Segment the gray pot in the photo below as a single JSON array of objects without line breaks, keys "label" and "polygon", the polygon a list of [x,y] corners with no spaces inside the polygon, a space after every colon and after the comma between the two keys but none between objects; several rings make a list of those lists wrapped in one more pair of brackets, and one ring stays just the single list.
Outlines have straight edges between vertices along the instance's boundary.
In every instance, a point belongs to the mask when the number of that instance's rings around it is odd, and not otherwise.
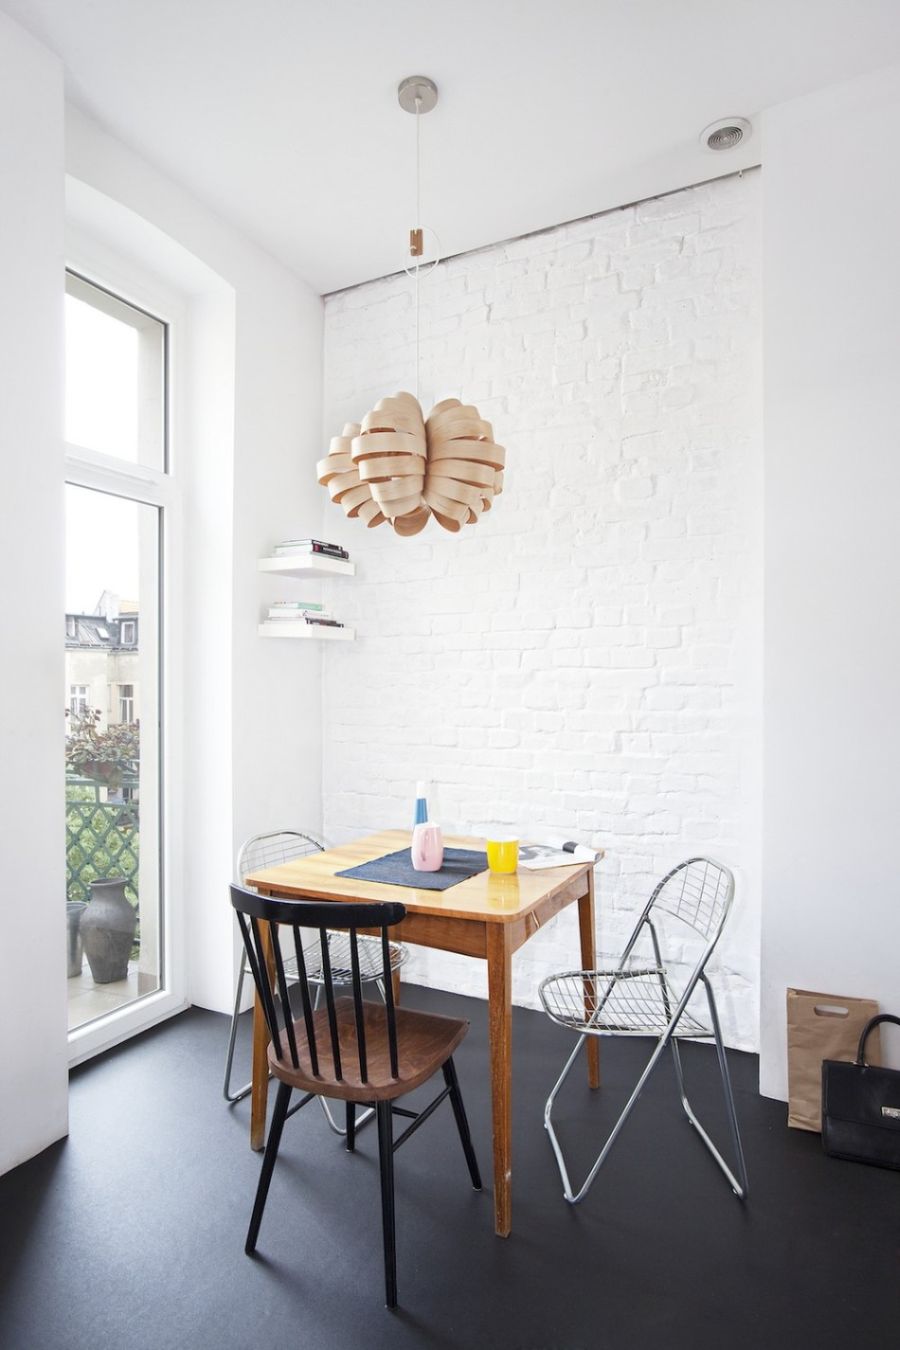
[{"label": "gray pot", "polygon": [[78,976],[82,973],[83,957],[83,949],[80,928],[81,917],[88,905],[84,902],[67,902],[67,973],[69,978]]},{"label": "gray pot", "polygon": [[82,917],[80,926],[84,952],[88,959],[94,982],[98,984],[108,983],[125,979],[137,922],[137,913],[125,896],[126,881],[122,878],[109,878],[91,882],[91,901]]}]

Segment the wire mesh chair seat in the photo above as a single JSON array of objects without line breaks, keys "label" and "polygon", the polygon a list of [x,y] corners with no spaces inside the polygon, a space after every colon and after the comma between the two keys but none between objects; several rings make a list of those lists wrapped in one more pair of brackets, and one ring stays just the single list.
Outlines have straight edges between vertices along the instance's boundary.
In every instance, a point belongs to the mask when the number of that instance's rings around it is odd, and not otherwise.
[{"label": "wire mesh chair seat", "polygon": [[[252,836],[239,849],[236,866],[237,879],[242,883],[253,872],[285,863],[323,851],[325,844],[310,834],[288,828]],[[253,1085],[249,1082],[235,1091],[231,1084],[237,1034],[245,979],[253,973],[245,951],[239,968],[227,1050],[223,1088],[223,1096],[230,1105],[247,1097]],[[379,939],[360,934],[357,941],[361,980],[365,983],[375,983],[384,999],[382,957]],[[333,978],[339,983],[349,984],[352,978],[350,946],[346,933],[338,930],[328,930],[328,950]],[[320,946],[314,941],[308,944],[307,979],[321,989],[325,979]],[[409,956],[408,950],[402,943],[389,942],[391,973],[397,972]],[[320,1097],[321,1106],[330,1127],[340,1136],[346,1132],[335,1120],[325,1098]],[[285,972],[290,984],[298,980],[297,957],[285,957]],[[357,1123],[362,1126],[371,1116],[370,1112]]]},{"label": "wire mesh chair seat", "polygon": [[[706,858],[690,858],[663,876],[644,907],[620,956],[599,958],[599,966],[589,971],[566,972],[546,978],[538,989],[542,1005],[550,1019],[578,1035],[578,1040],[545,1104],[544,1123],[558,1164],[565,1199],[573,1205],[583,1200],[666,1048],[671,1051],[681,1102],[689,1121],[741,1200],[745,1199],[749,1185],[716,1003],[706,968],[728,918],[734,896],[734,879],[730,870]],[[573,1188],[552,1117],[555,1100],[589,1036],[656,1037],[649,1060],[579,1191]],[[714,1040],[735,1162],[732,1170],[698,1119],[687,1097],[678,1041],[685,1038]],[[682,988],[675,987],[663,956],[657,916],[661,913],[682,922],[703,942],[701,952]],[[702,983],[710,1019],[704,1021],[688,1006]],[[648,934],[653,955],[648,959],[634,951],[640,938]]]},{"label": "wire mesh chair seat", "polygon": [[[350,943],[345,933],[328,930],[328,950],[332,977],[339,983],[350,983],[352,979],[352,961]],[[377,938],[360,934],[357,940],[360,976],[364,983],[380,982],[383,977],[381,945]],[[325,976],[318,942],[312,942],[304,950],[308,978],[312,983],[323,984]],[[405,963],[409,954],[403,943],[389,942],[390,969],[393,974]],[[297,964],[295,959],[290,962],[292,979],[297,979]]]},{"label": "wire mesh chair seat", "polygon": [[[349,983],[352,978],[350,947],[345,935],[329,930],[328,939],[330,966],[333,977],[338,983]],[[358,950],[362,982],[380,982],[382,976],[380,943],[376,939],[361,934],[358,938]],[[312,984],[323,984],[324,972],[318,941],[312,941],[304,947],[307,977]],[[408,951],[402,943],[389,942],[391,973],[398,971],[408,958]],[[285,970],[290,982],[295,982],[299,977],[296,957],[285,960]],[[251,975],[251,968],[244,957],[244,975]]]},{"label": "wire mesh chair seat", "polygon": [[[545,979],[540,986],[540,995],[545,1012],[555,1022],[574,1031],[590,1035],[659,1036],[664,1034],[671,1019],[671,1011],[679,1002],[680,994],[672,985],[665,968],[634,956],[621,964],[618,957],[598,955],[599,966],[589,971],[566,972]],[[697,1039],[714,1038],[714,1029],[686,1008],[672,1033],[673,1037]]]},{"label": "wire mesh chair seat", "polygon": [[[442,1102],[449,1098],[473,1189],[480,1190],[482,1183],[452,1056],[469,1029],[467,1020],[394,1007],[388,929],[406,918],[402,903],[343,903],[337,907],[327,902],[270,898],[233,884],[229,890],[269,1034],[268,1062],[279,1085],[245,1244],[248,1255],[255,1251],[285,1121],[311,1101],[326,1094],[345,1101],[347,1151],[355,1152],[357,1104],[370,1104],[377,1117],[386,1304],[393,1308],[397,1302],[393,1157],[398,1148],[428,1119]],[[359,929],[378,929],[384,1002],[363,999]],[[336,995],[344,986],[336,982],[329,958],[330,924],[337,924],[347,938],[352,976],[349,995]],[[318,931],[324,998],[323,1006],[315,1007],[306,967],[305,928]],[[425,1107],[415,1111],[398,1105],[396,1100],[433,1079],[441,1071],[445,1086]],[[296,962],[298,998],[292,999],[285,966],[289,955]],[[407,1118],[406,1128],[395,1138],[394,1117]],[[293,1091],[304,1095],[291,1107]]]}]

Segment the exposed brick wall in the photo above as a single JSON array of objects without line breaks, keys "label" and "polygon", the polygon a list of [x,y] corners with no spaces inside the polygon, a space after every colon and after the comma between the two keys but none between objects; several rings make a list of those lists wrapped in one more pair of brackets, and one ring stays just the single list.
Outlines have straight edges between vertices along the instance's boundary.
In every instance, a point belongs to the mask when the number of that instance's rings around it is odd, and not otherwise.
[{"label": "exposed brick wall", "polygon": [[[482,833],[496,823],[533,837],[578,838],[609,850],[598,871],[600,947],[616,951],[632,912],[663,870],[686,855],[708,852],[733,866],[738,878],[738,909],[717,977],[729,1041],[749,1048],[757,1045],[761,530],[759,175],[754,171],[444,263],[421,287],[421,386],[423,406],[453,393],[478,406],[507,450],[506,490],[481,522],[452,537],[432,522],[415,540],[399,540],[386,525],[369,532],[328,503],[322,528],[348,545],[359,567],[355,581],[333,582],[329,598],[358,632],[358,642],[324,647],[324,826],[331,842],[410,821],[415,779],[434,780],[433,814],[448,830]],[[328,298],[325,325],[325,441],[387,393],[414,386],[412,284],[401,276]],[[514,958],[514,998],[532,1006],[543,975],[578,965],[575,914],[568,910]],[[411,979],[467,992],[485,992],[481,962],[416,950]]]}]

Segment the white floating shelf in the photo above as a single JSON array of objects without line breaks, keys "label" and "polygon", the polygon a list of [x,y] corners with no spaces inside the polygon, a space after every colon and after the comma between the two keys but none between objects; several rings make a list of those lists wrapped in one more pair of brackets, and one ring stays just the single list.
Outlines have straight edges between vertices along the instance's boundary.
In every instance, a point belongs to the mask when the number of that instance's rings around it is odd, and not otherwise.
[{"label": "white floating shelf", "polygon": [[292,638],[333,641],[338,640],[355,640],[355,630],[347,627],[330,627],[326,625],[308,624],[303,621],[276,620],[259,623],[258,632],[260,636],[269,637]]},{"label": "white floating shelf", "polygon": [[257,561],[260,572],[298,577],[306,577],[325,574],[355,576],[355,563],[321,554],[298,554],[262,558]]}]

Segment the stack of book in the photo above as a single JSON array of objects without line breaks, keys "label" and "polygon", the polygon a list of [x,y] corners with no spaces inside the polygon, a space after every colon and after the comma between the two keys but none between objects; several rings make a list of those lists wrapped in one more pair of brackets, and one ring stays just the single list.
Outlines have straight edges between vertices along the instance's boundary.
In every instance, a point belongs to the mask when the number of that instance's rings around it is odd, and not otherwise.
[{"label": "stack of book", "polygon": [[270,604],[267,616],[269,621],[279,621],[288,620],[296,622],[302,621],[308,624],[333,627],[344,627],[343,623],[339,622],[320,603],[305,601],[275,601]]},{"label": "stack of book", "polygon": [[337,544],[310,538],[283,541],[275,546],[273,551],[275,556],[307,556],[315,554],[347,561],[349,557],[348,551],[341,546]]}]

